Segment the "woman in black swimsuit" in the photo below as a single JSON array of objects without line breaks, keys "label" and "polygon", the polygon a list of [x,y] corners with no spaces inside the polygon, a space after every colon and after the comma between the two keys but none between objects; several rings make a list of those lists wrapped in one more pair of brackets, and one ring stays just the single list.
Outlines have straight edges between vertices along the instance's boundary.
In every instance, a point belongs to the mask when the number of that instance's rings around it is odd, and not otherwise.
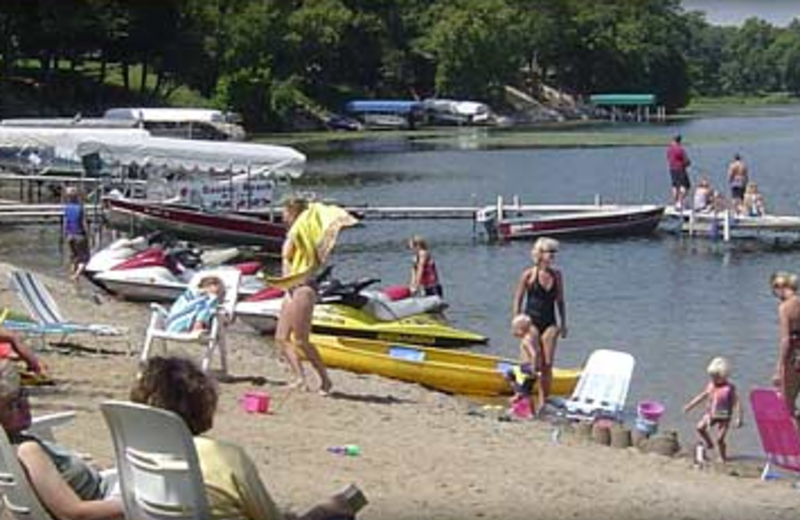
[{"label": "woman in black swimsuit", "polygon": [[550,393],[553,365],[558,337],[566,338],[567,332],[563,277],[560,271],[552,267],[559,245],[556,240],[542,237],[535,243],[531,253],[534,265],[524,270],[517,286],[514,297],[512,315],[523,313],[531,317],[535,340],[541,343],[543,357],[541,367],[541,383],[546,398]]},{"label": "woman in black swimsuit", "polygon": [[800,428],[800,423],[795,402],[800,390],[800,298],[797,294],[797,277],[792,274],[779,272],[772,275],[770,282],[773,293],[780,301],[778,309],[780,341],[776,371],[773,377],[773,382],[780,390],[787,404],[787,408],[793,415]]}]

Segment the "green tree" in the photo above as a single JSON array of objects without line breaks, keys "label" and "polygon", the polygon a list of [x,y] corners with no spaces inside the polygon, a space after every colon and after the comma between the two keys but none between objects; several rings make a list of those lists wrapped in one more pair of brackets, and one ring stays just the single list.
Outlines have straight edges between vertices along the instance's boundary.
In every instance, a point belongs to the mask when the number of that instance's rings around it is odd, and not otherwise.
[{"label": "green tree", "polygon": [[774,90],[780,87],[780,77],[777,64],[768,50],[774,42],[776,37],[775,28],[767,22],[756,18],[749,18],[734,35],[729,43],[727,51],[727,58],[721,70],[724,86],[731,92],[747,94],[755,94]]},{"label": "green tree", "polygon": [[436,60],[435,87],[437,96],[449,96],[489,100],[501,98],[503,86],[517,79],[522,61],[522,39],[516,22],[518,13],[503,0],[463,0],[442,5],[436,15],[437,21],[424,41],[424,47]]}]

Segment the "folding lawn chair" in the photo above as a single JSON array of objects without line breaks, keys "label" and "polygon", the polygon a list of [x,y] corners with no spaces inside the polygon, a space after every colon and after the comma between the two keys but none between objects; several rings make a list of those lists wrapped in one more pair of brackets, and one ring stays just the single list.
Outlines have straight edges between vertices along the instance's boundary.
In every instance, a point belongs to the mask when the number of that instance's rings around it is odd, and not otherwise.
[{"label": "folding lawn chair", "polygon": [[219,306],[217,313],[212,319],[209,329],[200,333],[196,332],[173,332],[166,330],[166,323],[169,311],[159,304],[151,304],[151,317],[140,358],[143,363],[148,359],[153,343],[157,339],[161,340],[165,353],[169,342],[192,343],[204,345],[205,350],[201,366],[204,371],[209,370],[215,351],[219,351],[222,374],[227,374],[227,356],[225,340],[226,322],[233,319],[241,272],[233,268],[220,269],[203,271],[196,274],[188,286],[196,288],[201,280],[208,276],[218,276],[225,285],[225,299]]},{"label": "folding lawn chair", "polygon": [[101,410],[109,427],[112,436],[126,517],[139,520],[162,520],[166,518],[177,520],[199,520],[211,518],[210,511],[201,470],[192,434],[179,416],[171,412],[136,403],[107,401],[101,404]]},{"label": "folding lawn chair", "polygon": [[599,416],[608,417],[619,419],[623,411],[635,363],[633,356],[625,352],[603,349],[592,352],[582,372],[572,396],[566,402],[567,416],[575,418],[589,420]]},{"label": "folding lawn chair", "polygon": [[15,270],[10,273],[11,286],[33,319],[31,322],[5,319],[2,324],[4,328],[39,338],[43,348],[47,348],[46,335],[59,335],[58,343],[63,343],[68,336],[75,334],[92,334],[98,354],[102,350],[99,341],[99,337],[123,337],[127,343],[127,354],[131,354],[131,347],[127,328],[101,324],[90,324],[78,323],[67,320],[62,315],[58,306],[50,293],[42,283],[30,272],[22,270]]},{"label": "folding lawn chair", "polygon": [[749,395],[755,421],[767,460],[761,475],[762,480],[766,480],[772,473],[772,469],[778,469],[793,473],[796,477],[800,477],[800,437],[794,420],[788,410],[785,401],[777,390],[765,388],[754,388]]}]

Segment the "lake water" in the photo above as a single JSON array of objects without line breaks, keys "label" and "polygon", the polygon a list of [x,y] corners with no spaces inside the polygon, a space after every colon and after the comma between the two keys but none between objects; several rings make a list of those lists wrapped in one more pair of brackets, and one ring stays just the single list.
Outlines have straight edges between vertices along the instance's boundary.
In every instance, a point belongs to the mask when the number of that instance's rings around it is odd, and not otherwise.
[{"label": "lake water", "polygon": [[[745,398],[750,387],[768,384],[777,354],[776,300],[770,295],[767,280],[774,270],[800,271],[797,250],[757,245],[726,247],[718,244],[663,235],[643,239],[563,242],[556,264],[564,271],[570,336],[559,344],[557,366],[580,365],[595,348],[627,350],[637,358],[628,404],[633,409],[640,399],[654,398],[667,404],[666,426],[680,430],[683,442],[694,442],[692,428],[698,417],[683,418],[680,407],[706,385],[705,367],[712,356],[725,355],[735,364],[734,379]],[[485,130],[455,130],[451,144],[414,144],[400,137],[337,144],[335,151],[309,153],[308,187],[327,197],[351,204],[436,206],[491,204],[497,195],[520,196],[523,203],[590,203],[598,193],[607,202],[664,202],[670,192],[663,147],[483,149]],[[480,331],[492,339],[485,352],[516,357],[517,344],[508,332],[513,288],[529,258],[530,243],[487,244],[468,221],[372,221],[362,227],[344,232],[333,258],[339,278],[377,276],[386,284],[407,283],[412,258],[405,246],[408,236],[419,233],[428,237],[451,305],[448,315],[456,325]],[[723,187],[725,168],[735,151],[743,154],[772,211],[797,214],[800,207],[800,109],[747,117],[705,118],[669,125],[606,127],[598,132],[649,132],[663,137],[664,146],[680,130],[695,168],[710,176],[715,185]],[[2,238],[5,259],[53,270],[62,262],[57,245],[57,229],[7,231]],[[756,431],[751,423],[731,436],[733,450],[759,452]]]}]

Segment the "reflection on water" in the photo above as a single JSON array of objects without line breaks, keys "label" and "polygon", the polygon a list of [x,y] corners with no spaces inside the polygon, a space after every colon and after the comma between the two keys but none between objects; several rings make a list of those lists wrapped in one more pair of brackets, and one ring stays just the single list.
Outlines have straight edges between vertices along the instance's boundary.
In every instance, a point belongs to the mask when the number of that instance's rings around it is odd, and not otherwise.
[{"label": "reflection on water", "polygon": [[[731,245],[659,235],[641,239],[564,242],[557,263],[564,270],[570,334],[559,346],[558,365],[570,366],[582,363],[594,348],[611,348],[632,352],[637,362],[628,404],[648,397],[663,401],[669,407],[664,421],[680,428],[684,441],[691,441],[693,420],[682,417],[681,406],[705,385],[707,360],[717,355],[730,356],[735,368],[734,380],[745,393],[752,385],[768,384],[777,351],[776,302],[769,292],[767,280],[775,269],[799,270],[798,249],[755,242]],[[378,140],[369,145],[349,143],[347,153],[309,155],[310,184],[320,195],[354,204],[430,206],[491,204],[497,195],[519,195],[524,203],[590,203],[598,193],[605,201],[634,202],[663,202],[670,191],[663,146],[602,148],[483,150],[417,148],[413,143]],[[419,233],[429,238],[451,306],[447,315],[458,325],[480,331],[493,339],[485,351],[516,357],[518,346],[508,332],[513,288],[529,257],[530,243],[488,244],[476,236],[471,221],[375,221],[345,232],[333,257],[339,278],[378,277],[387,285],[408,282],[412,256],[405,246],[408,236]],[[682,132],[695,167],[708,174],[719,189],[724,189],[725,166],[735,152],[742,152],[770,207],[777,212],[797,213],[800,190],[795,188],[800,175],[796,141],[800,138],[800,116],[704,119],[673,125],[636,127],[636,131],[662,136],[664,145],[677,130]],[[61,264],[57,231],[9,231],[0,235],[5,259],[56,272]],[[757,451],[756,433],[752,425],[730,436],[735,448]],[[480,147],[480,132],[464,137],[465,148]],[[741,138],[756,135],[773,136],[769,139]]]}]

